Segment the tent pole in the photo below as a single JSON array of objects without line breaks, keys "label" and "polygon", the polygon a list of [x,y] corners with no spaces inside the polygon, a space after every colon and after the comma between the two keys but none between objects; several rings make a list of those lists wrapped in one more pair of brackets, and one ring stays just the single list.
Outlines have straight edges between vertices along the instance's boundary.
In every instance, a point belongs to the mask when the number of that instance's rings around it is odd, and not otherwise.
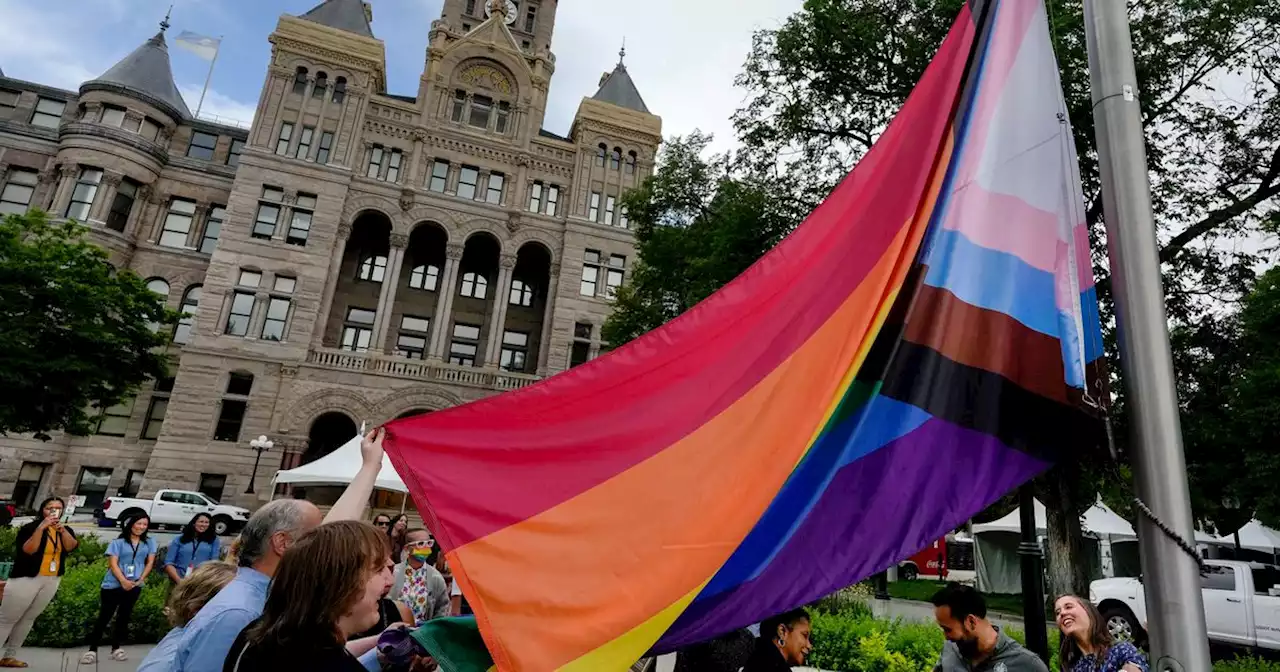
[{"label": "tent pole", "polygon": [[400,512],[402,514],[406,513],[408,495],[406,493],[402,493],[402,502]]}]

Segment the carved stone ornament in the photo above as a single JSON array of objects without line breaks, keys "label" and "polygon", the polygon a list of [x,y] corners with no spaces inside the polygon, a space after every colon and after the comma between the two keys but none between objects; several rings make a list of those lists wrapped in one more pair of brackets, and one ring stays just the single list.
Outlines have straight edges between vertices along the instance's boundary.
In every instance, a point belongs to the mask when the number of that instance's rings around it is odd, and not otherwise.
[{"label": "carved stone ornament", "polygon": [[556,278],[560,275],[561,271],[561,264],[558,262],[553,262],[550,266],[550,270],[549,277]]},{"label": "carved stone ornament", "polygon": [[399,199],[399,205],[402,210],[407,212],[414,207],[415,197],[413,190],[406,188],[401,191]]},{"label": "carved stone ornament", "polygon": [[119,187],[123,180],[123,175],[119,174],[112,174],[108,173],[103,178],[103,183],[109,186],[117,188]]},{"label": "carved stone ornament", "polygon": [[465,247],[461,244],[455,243],[449,243],[446,247],[446,259],[459,260],[463,257]]},{"label": "carved stone ornament", "polygon": [[337,232],[338,239],[346,240],[351,235],[353,228],[351,222],[343,222],[338,225]]},{"label": "carved stone ornament", "polygon": [[426,142],[427,138],[427,132],[423,129],[414,129],[411,133],[411,137],[417,142]]},{"label": "carved stone ornament", "polygon": [[295,190],[286,190],[283,195],[281,200],[283,204],[292,205],[296,203],[298,195]]},{"label": "carved stone ornament", "polygon": [[509,214],[507,224],[508,231],[513,234],[517,232],[522,227],[522,218],[519,212],[513,212]]},{"label": "carved stone ornament", "polygon": [[523,167],[527,167],[531,165],[532,159],[531,155],[522,153],[517,156],[516,162],[518,166]]},{"label": "carved stone ornament", "polygon": [[513,254],[501,254],[499,262],[500,268],[509,270],[515,267],[517,260],[517,256]]},{"label": "carved stone ornament", "polygon": [[[292,378],[296,377],[299,371],[299,367],[295,365],[283,365],[281,368],[281,376]],[[302,440],[305,444],[305,439]]]},{"label": "carved stone ornament", "polygon": [[391,234],[389,239],[390,247],[400,249],[407,248],[409,241],[409,236],[405,234],[395,233]]},{"label": "carved stone ornament", "polygon": [[52,168],[48,168],[39,172],[38,177],[38,181],[40,184],[47,185],[56,181],[58,175],[58,171],[56,167]]},{"label": "carved stone ornament", "polygon": [[482,63],[477,63],[467,67],[460,72],[458,78],[462,83],[474,85],[481,88],[495,90],[506,95],[511,95],[513,90],[511,82],[503,73],[493,66]]},{"label": "carved stone ornament", "polygon": [[148,202],[152,195],[154,188],[149,184],[144,184],[138,188],[136,199],[143,202]]},{"label": "carved stone ornament", "polygon": [[64,178],[72,178],[76,176],[79,171],[78,165],[70,164],[63,164],[58,167],[58,174]]}]

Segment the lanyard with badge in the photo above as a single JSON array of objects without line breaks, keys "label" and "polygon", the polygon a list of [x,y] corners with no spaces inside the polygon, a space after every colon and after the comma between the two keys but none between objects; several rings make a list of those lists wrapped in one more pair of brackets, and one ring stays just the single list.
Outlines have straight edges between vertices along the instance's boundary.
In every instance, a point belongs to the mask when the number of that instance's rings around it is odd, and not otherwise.
[{"label": "lanyard with badge", "polygon": [[126,566],[125,571],[126,579],[127,577],[131,582],[139,578],[134,575],[136,568],[137,559],[136,555],[140,547],[142,542],[137,542],[139,543],[130,544],[132,552],[131,559],[131,563]]},{"label": "lanyard with badge", "polygon": [[46,530],[48,543],[52,543],[53,551],[50,561],[49,572],[54,575],[57,575],[60,556],[60,546],[61,542],[59,533],[55,531]]},{"label": "lanyard with badge", "polygon": [[197,562],[197,558],[200,546],[202,542],[196,539],[193,543],[191,557],[186,570],[184,577],[189,576],[194,570]]}]

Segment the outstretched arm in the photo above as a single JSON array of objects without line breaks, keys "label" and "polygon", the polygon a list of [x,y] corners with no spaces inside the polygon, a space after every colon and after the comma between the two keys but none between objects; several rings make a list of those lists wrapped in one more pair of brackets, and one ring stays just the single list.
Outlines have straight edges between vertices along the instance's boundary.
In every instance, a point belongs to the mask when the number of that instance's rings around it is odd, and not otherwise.
[{"label": "outstretched arm", "polygon": [[376,428],[364,437],[361,444],[362,466],[339,499],[333,506],[324,519],[325,523],[346,520],[360,520],[372,494],[378,474],[382,467],[384,430],[380,428]]}]

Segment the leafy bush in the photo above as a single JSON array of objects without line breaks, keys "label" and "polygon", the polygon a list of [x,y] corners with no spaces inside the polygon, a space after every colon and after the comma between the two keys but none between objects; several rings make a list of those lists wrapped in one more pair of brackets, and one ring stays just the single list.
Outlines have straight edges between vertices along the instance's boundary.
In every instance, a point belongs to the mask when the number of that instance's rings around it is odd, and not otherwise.
[{"label": "leafy bush", "polygon": [[[71,559],[54,600],[35,623],[26,641],[27,646],[66,648],[84,645],[90,630],[98,615],[100,604],[100,586],[108,567],[107,560],[101,559],[72,566]],[[169,593],[169,580],[153,570],[134,609],[126,643],[157,643],[170,628],[162,610]]]},{"label": "leafy bush", "polygon": [[1280,672],[1280,661],[1267,660],[1251,656],[1242,656],[1238,655],[1229,660],[1216,662],[1214,666],[1214,672]]}]

